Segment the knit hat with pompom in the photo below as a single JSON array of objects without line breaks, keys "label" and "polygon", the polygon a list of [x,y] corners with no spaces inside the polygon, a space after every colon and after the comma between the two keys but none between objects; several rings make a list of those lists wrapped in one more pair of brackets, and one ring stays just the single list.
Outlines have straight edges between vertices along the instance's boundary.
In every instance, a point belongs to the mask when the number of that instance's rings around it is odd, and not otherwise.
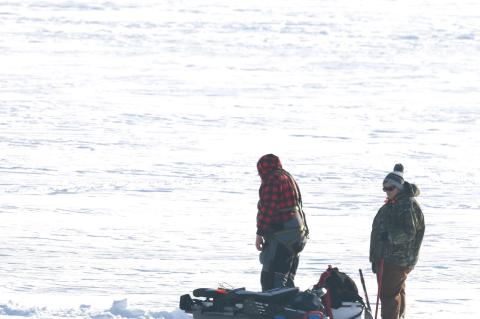
[{"label": "knit hat with pompom", "polygon": [[404,168],[402,164],[398,163],[399,164],[395,164],[393,172],[388,173],[383,182],[384,185],[387,184],[394,186],[398,189],[401,190],[403,189],[404,180],[403,175]]}]

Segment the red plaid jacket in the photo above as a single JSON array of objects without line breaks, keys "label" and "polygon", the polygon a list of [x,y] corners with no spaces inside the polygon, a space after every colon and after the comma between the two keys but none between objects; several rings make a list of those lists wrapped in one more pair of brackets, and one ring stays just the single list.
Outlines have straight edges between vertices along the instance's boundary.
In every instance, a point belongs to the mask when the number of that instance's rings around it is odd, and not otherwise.
[{"label": "red plaid jacket", "polygon": [[262,236],[282,229],[283,224],[296,215],[295,209],[300,206],[301,197],[298,186],[293,178],[289,173],[283,170],[279,158],[272,154],[269,154],[262,157],[257,164],[258,172],[262,179],[261,185],[259,189],[259,197],[257,219],[257,234]]}]

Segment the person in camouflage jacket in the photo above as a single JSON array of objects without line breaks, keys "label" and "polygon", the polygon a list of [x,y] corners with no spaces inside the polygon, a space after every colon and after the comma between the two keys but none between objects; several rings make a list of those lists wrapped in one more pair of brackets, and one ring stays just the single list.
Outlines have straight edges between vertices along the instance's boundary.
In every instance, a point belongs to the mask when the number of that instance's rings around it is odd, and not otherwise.
[{"label": "person in camouflage jacket", "polygon": [[405,283],[407,276],[417,263],[425,229],[424,217],[421,209],[415,198],[420,192],[417,186],[403,180],[403,165],[396,164],[393,172],[389,173],[383,181],[383,189],[387,195],[385,203],[379,210],[373,221],[370,244],[370,261],[372,265],[372,270],[379,277],[377,270],[381,261],[383,267],[382,278],[377,278],[381,284],[380,295],[382,307],[381,309],[382,319],[393,319],[404,318],[406,305]]}]

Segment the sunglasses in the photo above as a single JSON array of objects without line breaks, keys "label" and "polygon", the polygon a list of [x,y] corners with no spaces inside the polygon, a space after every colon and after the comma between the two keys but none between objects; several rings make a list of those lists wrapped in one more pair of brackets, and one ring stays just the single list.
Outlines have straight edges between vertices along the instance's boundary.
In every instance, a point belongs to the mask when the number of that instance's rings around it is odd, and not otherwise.
[{"label": "sunglasses", "polygon": [[394,190],[396,188],[393,186],[389,186],[387,187],[383,187],[383,191],[385,192],[389,192]]}]

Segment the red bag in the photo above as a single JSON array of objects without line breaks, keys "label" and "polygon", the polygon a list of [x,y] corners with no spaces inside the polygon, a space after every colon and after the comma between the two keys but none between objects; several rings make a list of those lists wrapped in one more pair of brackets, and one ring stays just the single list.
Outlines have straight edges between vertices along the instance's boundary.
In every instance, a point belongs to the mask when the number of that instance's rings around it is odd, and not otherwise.
[{"label": "red bag", "polygon": [[333,319],[333,316],[331,308],[331,295],[330,291],[327,287],[326,284],[326,279],[331,276],[333,269],[331,265],[329,265],[326,271],[324,271],[321,275],[317,284],[313,287],[314,289],[327,288],[327,292],[326,294],[321,297],[323,305],[324,305],[328,314],[329,318]]},{"label": "red bag", "polygon": [[333,319],[332,308],[337,309],[342,306],[342,302],[359,302],[364,306],[363,300],[358,293],[357,287],[354,281],[346,273],[339,271],[337,267],[333,267],[329,265],[326,271],[322,273],[318,282],[314,287],[314,289],[326,288],[327,292],[322,298],[322,302],[327,311],[328,315]]}]

